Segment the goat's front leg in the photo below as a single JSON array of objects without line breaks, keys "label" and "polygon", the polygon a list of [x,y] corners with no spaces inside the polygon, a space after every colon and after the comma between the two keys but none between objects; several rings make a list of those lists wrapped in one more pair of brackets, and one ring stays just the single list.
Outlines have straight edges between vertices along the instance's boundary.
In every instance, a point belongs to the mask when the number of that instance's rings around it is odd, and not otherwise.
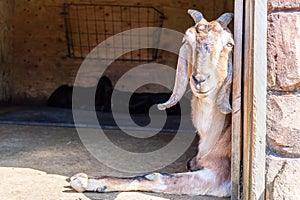
[{"label": "goat's front leg", "polygon": [[155,192],[180,195],[184,194],[191,195],[210,195],[214,196],[225,197],[230,196],[230,179],[223,183],[214,171],[208,169],[204,169],[199,171],[173,174],[155,173],[150,174],[142,176],[127,178],[105,177],[89,177],[84,174],[78,174],[74,176],[70,179],[70,184],[73,188],[79,192],[89,191],[96,192],[114,192],[137,191],[142,191]]}]

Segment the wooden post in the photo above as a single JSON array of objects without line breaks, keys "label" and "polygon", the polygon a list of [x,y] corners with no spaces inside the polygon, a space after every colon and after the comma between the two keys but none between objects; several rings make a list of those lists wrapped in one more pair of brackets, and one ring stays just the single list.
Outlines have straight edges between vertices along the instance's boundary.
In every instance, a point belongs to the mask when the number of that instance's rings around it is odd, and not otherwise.
[{"label": "wooden post", "polygon": [[12,43],[13,39],[13,18],[14,12],[13,14],[14,6],[14,0],[0,0],[0,102],[6,102],[10,100],[11,98],[11,85],[12,79],[11,77],[13,61],[13,47]]},{"label": "wooden post", "polygon": [[265,139],[266,133],[266,99],[267,63],[267,55],[266,51],[267,41],[267,0],[254,1],[250,0],[245,0],[245,35],[244,40],[245,44],[244,49],[244,88],[243,111],[243,199],[249,200],[256,199],[265,199],[265,151],[266,143]]},{"label": "wooden post", "polygon": [[242,142],[242,118],[241,107],[242,99],[241,101],[242,79],[242,64],[243,42],[243,18],[244,0],[236,0],[234,6],[234,37],[235,45],[234,49],[233,72],[233,80],[232,103],[232,151],[231,176],[232,194],[231,199],[235,200],[241,198],[240,190],[241,170],[241,158],[242,150],[241,152]]}]

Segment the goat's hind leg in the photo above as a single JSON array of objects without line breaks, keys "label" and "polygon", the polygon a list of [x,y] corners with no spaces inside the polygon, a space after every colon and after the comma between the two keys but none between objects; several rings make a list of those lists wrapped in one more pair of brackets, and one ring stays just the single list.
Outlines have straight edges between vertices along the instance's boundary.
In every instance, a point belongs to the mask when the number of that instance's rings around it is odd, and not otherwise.
[{"label": "goat's hind leg", "polygon": [[225,183],[221,183],[218,181],[219,179],[215,172],[208,169],[205,169],[194,172],[178,173],[174,174],[154,173],[142,176],[127,178],[105,177],[89,177],[84,174],[78,174],[70,178],[70,184],[73,188],[79,192],[89,191],[94,192],[114,192],[137,191],[142,191],[162,193],[181,195],[183,194],[192,195],[207,195],[218,196],[223,197],[230,196],[230,179]]}]

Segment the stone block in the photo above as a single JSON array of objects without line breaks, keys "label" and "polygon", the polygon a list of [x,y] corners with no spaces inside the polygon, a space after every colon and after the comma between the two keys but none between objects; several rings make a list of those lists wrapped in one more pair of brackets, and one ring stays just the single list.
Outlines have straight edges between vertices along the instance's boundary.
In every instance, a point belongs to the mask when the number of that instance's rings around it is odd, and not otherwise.
[{"label": "stone block", "polygon": [[273,13],[268,15],[268,42],[267,46],[268,52],[268,88],[273,90],[286,91],[291,91],[300,90],[300,33],[299,29],[300,25],[300,12],[279,12],[277,13]]},{"label": "stone block", "polygon": [[300,111],[300,95],[293,95],[268,95],[267,108],[267,144],[269,149],[273,151],[286,157],[300,157],[300,119],[299,115]]},{"label": "stone block", "polygon": [[279,200],[283,199],[288,200],[292,200],[299,199],[300,195],[299,185],[300,175],[300,159],[295,159],[281,158],[274,156],[268,155],[266,161],[266,169],[267,173],[266,178],[267,183],[266,184],[266,200]]},{"label": "stone block", "polygon": [[300,8],[300,1],[298,0],[269,0],[268,5],[269,3],[269,8],[272,10],[284,10],[295,9]]}]

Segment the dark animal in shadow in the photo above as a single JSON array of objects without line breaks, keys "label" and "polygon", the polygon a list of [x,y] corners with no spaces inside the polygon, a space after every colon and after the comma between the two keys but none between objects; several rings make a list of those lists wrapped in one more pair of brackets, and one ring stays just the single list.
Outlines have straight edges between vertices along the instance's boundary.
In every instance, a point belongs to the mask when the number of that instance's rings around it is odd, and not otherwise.
[{"label": "dark animal in shadow", "polygon": [[[133,93],[114,90],[116,97],[123,97],[121,98],[114,98],[112,102],[113,85],[109,78],[105,76],[100,78],[97,87],[95,97],[95,107],[96,111],[107,112],[111,112],[111,107],[114,106],[114,111],[119,112],[125,112],[129,110],[129,114],[148,114],[150,108],[154,105],[167,101],[170,97],[172,93]],[[75,86],[62,85],[54,91],[47,101],[47,105],[53,107],[65,108],[72,109],[72,98],[73,90]],[[180,115],[182,110],[179,104],[166,110],[168,115]],[[80,96],[85,96],[86,93],[93,92],[93,87],[77,87],[77,91],[78,89],[82,95]],[[84,108],[88,105],[78,105],[75,107]],[[181,101],[185,101],[186,105],[188,105],[188,99],[184,99]],[[129,103],[124,101],[125,98],[130,99]],[[187,111],[183,113],[189,113],[188,109]]]},{"label": "dark animal in shadow", "polygon": [[[95,100],[95,107],[97,111],[109,112],[111,107],[111,96],[113,88],[112,84],[109,78],[105,76],[104,76],[99,79],[99,81],[96,89]],[[62,85],[53,92],[49,98],[47,102],[47,105],[51,107],[67,108],[71,109],[72,107],[72,100],[73,90],[75,86]],[[77,90],[83,95],[81,96],[85,96],[86,93],[93,92],[94,88],[90,87],[78,87],[77,85]],[[83,107],[87,105],[82,105],[79,107]]]}]

